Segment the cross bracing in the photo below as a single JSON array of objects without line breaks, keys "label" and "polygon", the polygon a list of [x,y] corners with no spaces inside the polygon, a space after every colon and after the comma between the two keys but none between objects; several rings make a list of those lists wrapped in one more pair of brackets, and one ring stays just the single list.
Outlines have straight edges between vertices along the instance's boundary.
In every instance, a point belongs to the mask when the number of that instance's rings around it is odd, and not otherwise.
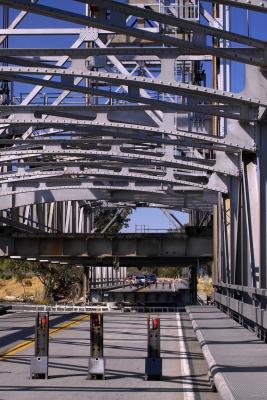
[{"label": "cross bracing", "polygon": [[[156,115],[156,109],[174,111],[196,111],[201,114],[228,117],[243,120],[257,120],[259,108],[265,107],[265,101],[244,96],[181,82],[176,83],[173,75],[169,82],[160,79],[132,76],[126,69],[126,74],[91,70],[88,64],[88,53],[98,50],[91,47],[86,49],[73,49],[81,52],[71,53],[72,61],[68,67],[59,68],[68,62],[65,56],[55,69],[45,59],[37,62],[33,59],[8,56],[5,60],[21,67],[2,66],[1,73],[3,79],[59,88],[68,92],[77,90],[81,93],[114,98],[131,104],[144,102],[143,107],[152,106],[152,110]],[[81,149],[74,152],[46,142],[38,152],[31,149],[35,141],[22,147],[18,142],[9,150],[4,152],[1,162],[6,164],[9,158],[15,166],[16,157],[29,164],[23,166],[23,172],[17,162],[18,172],[2,173],[2,183],[25,181],[43,178],[52,179],[63,175],[67,179],[83,179],[87,176],[115,176],[119,166],[121,173],[117,180],[129,179],[159,181],[166,184],[178,183],[227,192],[225,176],[230,175],[239,176],[239,157],[233,154],[229,168],[217,166],[215,161],[209,166],[205,160],[200,163],[198,158],[195,160],[190,151],[183,151],[184,157],[176,158],[164,149],[159,158],[147,155],[147,148],[142,143],[142,151],[136,149],[136,145],[132,146],[134,154],[130,154],[118,148],[120,143],[116,144],[117,148],[113,152],[112,145],[109,151],[90,150],[85,151]],[[36,138],[41,129],[49,129],[62,128],[56,135],[66,135],[66,125],[71,128],[71,135],[82,134],[82,130],[89,128],[93,130],[92,135],[110,134],[113,139],[118,138],[128,143],[126,136],[136,135],[136,126],[105,121],[101,114],[101,121],[96,123],[78,118],[65,118],[61,115],[69,116],[69,110],[59,105],[60,118],[49,117],[49,106],[40,110],[36,105],[34,117],[38,114],[38,118],[32,118],[28,113],[30,106],[23,110],[22,118],[17,117],[21,115],[19,108],[24,106],[17,106],[15,114],[7,119],[2,118],[3,138],[15,135],[24,137],[20,129],[29,126],[28,133]],[[251,50],[260,51],[266,47],[263,41],[253,39],[201,24],[139,7],[104,0],[98,7],[109,7],[120,11],[125,17],[125,25],[123,33],[128,33],[126,23],[127,19],[130,15],[174,26],[189,34],[194,33],[209,35],[257,47]],[[149,132],[150,136],[161,135],[162,144],[159,137],[149,138],[151,142],[155,139],[156,148],[164,146],[172,147],[181,145],[185,148],[189,145],[203,149],[207,146],[208,151],[213,150],[233,153],[236,148],[245,149],[254,151],[255,147],[253,137],[240,143],[221,138],[216,138],[211,134],[182,130],[171,131],[166,129],[140,126],[139,132]],[[82,22],[98,29],[102,29],[101,24],[109,25],[110,21],[106,21],[98,22],[96,18],[77,14],[25,1],[12,2],[12,6],[22,10],[69,21]],[[93,29],[85,36],[85,40],[99,41],[99,35],[108,33]],[[167,98],[166,92],[170,93],[168,100],[152,99],[147,94],[149,90],[158,91]],[[74,81],[74,77],[90,80],[90,85],[77,85],[69,85],[70,80]],[[41,170],[38,174],[36,157],[52,157],[51,161],[39,161]],[[120,33],[121,29],[116,22],[116,12],[111,22],[115,32]],[[93,169],[94,164],[100,164],[102,159],[106,161],[102,171]],[[104,90],[90,88],[108,85],[112,89],[106,94]],[[45,171],[45,167],[54,168],[56,163],[65,170]],[[131,35],[139,38],[140,29],[132,28]],[[215,179],[217,187],[206,183],[214,180],[214,174],[223,174]],[[77,160],[83,168],[90,168],[81,174],[81,167],[73,167]],[[152,36],[148,29],[142,29],[143,39],[147,39],[146,34]],[[153,40],[157,42],[162,35],[155,31]],[[29,75],[46,75],[45,79],[39,80]],[[180,40],[177,34],[175,38],[168,35],[164,35],[167,41],[173,39]],[[141,99],[140,87],[146,91],[146,98]],[[136,47],[131,48],[123,54],[130,54],[131,50],[138,55]],[[61,76],[61,82],[51,82],[55,76]],[[188,50],[193,42],[186,40],[185,46]],[[107,45],[99,49],[109,55]],[[126,86],[126,92],[120,94],[118,88]],[[161,169],[165,167],[165,171],[150,171],[151,167]],[[56,107],[50,106],[51,114],[56,113]],[[63,76],[71,77],[65,85]],[[76,112],[86,113],[85,106]],[[181,105],[176,102],[177,94],[181,99]],[[5,49],[6,53],[13,50],[13,56],[16,49]],[[128,164],[135,168],[134,172],[129,169]],[[196,103],[190,96],[200,99]],[[138,137],[139,142],[147,138]],[[152,53],[153,49],[148,47],[146,49]],[[115,170],[109,170],[113,163]],[[173,173],[173,167],[177,167],[177,171]],[[163,118],[161,125],[166,126]],[[214,101],[222,103],[214,105]],[[1,106],[4,114],[5,106]],[[74,132],[78,127],[80,132]],[[167,74],[162,70],[161,75]],[[5,1],[4,5],[11,5]],[[170,51],[177,51],[171,47]],[[97,133],[97,126],[101,127]],[[200,103],[205,99],[205,104]],[[53,157],[57,154],[57,160]]]},{"label": "cross bracing", "polygon": [[[215,251],[214,256],[214,278],[219,282],[267,288],[266,216],[266,108],[267,104],[265,71],[267,60],[267,45],[266,40],[235,33],[229,26],[228,6],[244,8],[250,11],[266,12],[266,1],[218,0],[217,14],[211,14],[205,2],[184,3],[183,13],[173,1],[138,2],[128,1],[123,3],[111,0],[89,1],[73,1],[72,11],[59,2],[56,7],[25,0],[0,0],[0,5],[13,8],[13,19],[1,31],[0,44],[9,39],[9,45],[0,49],[0,78],[9,88],[9,92],[3,90],[0,108],[0,133],[1,137],[0,164],[0,193],[1,223],[27,232],[66,233],[83,233],[92,230],[91,212],[94,201],[117,208],[148,206],[213,214]],[[234,60],[246,65],[246,84],[242,93],[235,93],[230,86],[230,63]],[[34,22],[43,17],[49,17],[49,24],[41,28]],[[58,48],[49,47],[55,34],[60,39]],[[205,72],[206,64],[212,65],[213,77],[209,78],[209,68]],[[35,38],[28,47],[29,37]]]}]

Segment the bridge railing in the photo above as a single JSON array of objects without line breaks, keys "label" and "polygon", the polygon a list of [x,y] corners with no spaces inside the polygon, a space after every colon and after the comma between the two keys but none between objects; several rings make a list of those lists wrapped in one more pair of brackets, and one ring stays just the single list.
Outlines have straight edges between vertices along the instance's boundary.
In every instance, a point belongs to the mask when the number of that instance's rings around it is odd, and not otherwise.
[{"label": "bridge railing", "polygon": [[255,331],[262,340],[267,341],[267,312],[266,308],[267,302],[267,289],[262,289],[238,285],[220,283],[222,284],[215,284],[214,302],[218,307],[232,318],[244,326]]}]

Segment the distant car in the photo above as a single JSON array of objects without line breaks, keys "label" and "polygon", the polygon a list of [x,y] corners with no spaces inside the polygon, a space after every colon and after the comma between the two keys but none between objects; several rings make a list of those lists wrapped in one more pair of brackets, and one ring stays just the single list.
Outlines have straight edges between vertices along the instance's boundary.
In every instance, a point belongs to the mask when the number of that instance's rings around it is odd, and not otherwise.
[{"label": "distant car", "polygon": [[145,286],[146,280],[145,276],[143,275],[137,275],[135,278],[135,284],[137,287],[141,286]]},{"label": "distant car", "polygon": [[146,277],[146,284],[148,285],[152,284],[156,284],[157,282],[157,278],[155,274],[148,274]]}]

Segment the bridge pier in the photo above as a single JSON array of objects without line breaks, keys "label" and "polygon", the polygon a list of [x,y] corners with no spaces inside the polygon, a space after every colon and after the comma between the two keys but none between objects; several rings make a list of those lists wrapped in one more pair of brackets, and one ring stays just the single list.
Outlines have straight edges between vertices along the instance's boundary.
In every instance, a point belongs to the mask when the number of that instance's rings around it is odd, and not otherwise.
[{"label": "bridge pier", "polygon": [[89,268],[91,267],[85,266],[83,268],[83,291],[82,289],[83,295],[83,299],[84,303],[87,303],[88,299],[89,283],[90,278],[89,277]]},{"label": "bridge pier", "polygon": [[189,288],[190,286],[191,300],[192,304],[196,304],[197,300],[197,266],[195,265],[196,266],[191,266],[190,271]]}]

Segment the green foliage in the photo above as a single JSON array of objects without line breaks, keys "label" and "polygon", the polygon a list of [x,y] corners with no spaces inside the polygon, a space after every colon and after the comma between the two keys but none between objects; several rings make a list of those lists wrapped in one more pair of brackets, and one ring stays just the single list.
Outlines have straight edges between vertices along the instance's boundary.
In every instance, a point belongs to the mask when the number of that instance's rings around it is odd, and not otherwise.
[{"label": "green foliage", "polygon": [[82,283],[82,273],[80,269],[74,266],[64,266],[55,264],[41,263],[35,262],[31,264],[31,269],[34,274],[38,277],[44,286],[45,291],[44,295],[45,299],[52,301],[56,301],[61,298],[65,298],[69,296],[71,291],[72,285],[78,283],[80,286]]},{"label": "green foliage", "polygon": [[78,293],[77,286],[81,286],[82,282],[82,271],[78,268],[74,266],[65,266],[54,264],[7,259],[0,263],[0,271],[3,276],[11,276],[15,278],[17,282],[21,283],[25,292],[25,286],[29,285],[29,277],[36,275],[44,286],[44,299],[50,302],[58,300],[71,294],[74,284],[75,286],[75,293]]},{"label": "green foliage", "polygon": [[[118,212],[117,208],[109,210],[101,209],[100,207],[95,213],[94,219],[94,223],[97,232],[101,232]],[[111,226],[107,229],[106,233],[118,233],[124,227],[128,227],[129,219],[130,221],[129,215],[130,215],[132,211],[130,208],[126,208],[119,214],[118,215],[116,219]]]},{"label": "green foliage", "polygon": [[163,267],[159,268],[154,268],[154,271],[156,275],[160,277],[171,278],[176,278],[180,273],[181,269],[178,267]]}]

